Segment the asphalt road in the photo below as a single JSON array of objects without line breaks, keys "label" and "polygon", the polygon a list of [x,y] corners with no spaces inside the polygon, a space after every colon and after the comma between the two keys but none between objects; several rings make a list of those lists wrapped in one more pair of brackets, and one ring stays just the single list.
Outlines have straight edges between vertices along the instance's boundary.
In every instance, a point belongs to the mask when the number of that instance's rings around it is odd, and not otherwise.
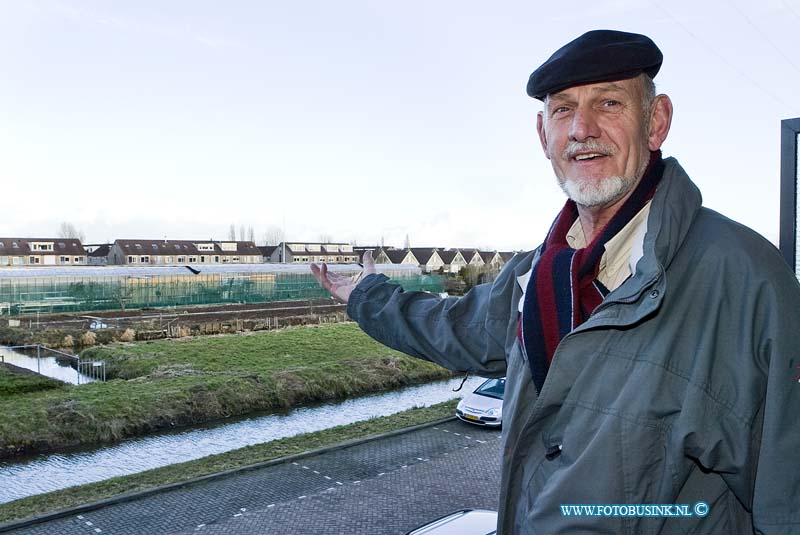
[{"label": "asphalt road", "polygon": [[392,535],[401,534],[426,522],[461,508],[497,509],[498,501],[500,454],[499,431],[472,426],[459,421],[450,421],[438,425],[259,469],[239,472],[221,479],[201,482],[127,502],[10,531],[14,535],[161,534],[277,534],[330,535],[349,534]]}]

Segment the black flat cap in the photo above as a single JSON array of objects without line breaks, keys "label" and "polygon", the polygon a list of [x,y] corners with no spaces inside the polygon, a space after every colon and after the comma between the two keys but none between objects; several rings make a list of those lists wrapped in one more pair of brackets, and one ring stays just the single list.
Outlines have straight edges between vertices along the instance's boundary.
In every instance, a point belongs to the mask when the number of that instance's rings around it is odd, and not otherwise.
[{"label": "black flat cap", "polygon": [[544,101],[545,96],[576,85],[632,78],[643,72],[654,79],[662,64],[663,56],[656,44],[649,38],[643,35],[611,30],[595,30],[586,33],[557,50],[551,57],[531,74],[527,86],[527,95]]}]

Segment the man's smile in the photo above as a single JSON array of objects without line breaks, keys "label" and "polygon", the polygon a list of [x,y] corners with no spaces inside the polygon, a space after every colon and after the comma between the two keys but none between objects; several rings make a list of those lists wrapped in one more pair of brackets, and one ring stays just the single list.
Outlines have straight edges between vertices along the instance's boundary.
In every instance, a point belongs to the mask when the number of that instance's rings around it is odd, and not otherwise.
[{"label": "man's smile", "polygon": [[593,152],[591,153],[579,153],[572,158],[579,161],[589,160],[597,158],[607,156],[604,154]]}]

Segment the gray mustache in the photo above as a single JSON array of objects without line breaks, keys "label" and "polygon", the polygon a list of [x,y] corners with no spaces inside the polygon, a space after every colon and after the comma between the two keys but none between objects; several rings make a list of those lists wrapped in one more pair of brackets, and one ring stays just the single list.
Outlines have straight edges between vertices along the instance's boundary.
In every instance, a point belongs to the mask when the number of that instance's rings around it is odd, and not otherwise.
[{"label": "gray mustache", "polygon": [[591,140],[584,142],[570,142],[563,151],[562,154],[563,159],[572,159],[577,153],[589,151],[596,152],[608,156],[615,154],[615,151],[613,147],[602,143],[598,141]]}]

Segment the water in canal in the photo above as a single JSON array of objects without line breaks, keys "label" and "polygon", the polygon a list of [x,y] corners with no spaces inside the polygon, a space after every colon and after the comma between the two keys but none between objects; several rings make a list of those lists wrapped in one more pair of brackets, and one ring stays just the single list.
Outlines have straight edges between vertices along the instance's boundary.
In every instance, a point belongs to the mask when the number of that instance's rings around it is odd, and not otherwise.
[{"label": "water in canal", "polygon": [[48,355],[43,350],[41,356],[37,357],[36,351],[25,353],[4,348],[0,348],[0,361],[22,368],[24,368],[55,379],[72,384],[83,384],[94,381],[94,379],[78,372],[75,368],[71,367],[69,360]]},{"label": "water in canal", "polygon": [[0,460],[0,503],[72,486],[140,472],[150,469],[183,462],[256,444],[395,413],[417,406],[427,406],[458,397],[475,389],[484,379],[471,376],[460,392],[452,392],[461,382],[461,378],[410,387],[387,393],[377,394],[319,406],[298,408],[281,414],[272,413],[209,426],[132,439],[111,445],[71,452],[46,454],[4,461]]}]

